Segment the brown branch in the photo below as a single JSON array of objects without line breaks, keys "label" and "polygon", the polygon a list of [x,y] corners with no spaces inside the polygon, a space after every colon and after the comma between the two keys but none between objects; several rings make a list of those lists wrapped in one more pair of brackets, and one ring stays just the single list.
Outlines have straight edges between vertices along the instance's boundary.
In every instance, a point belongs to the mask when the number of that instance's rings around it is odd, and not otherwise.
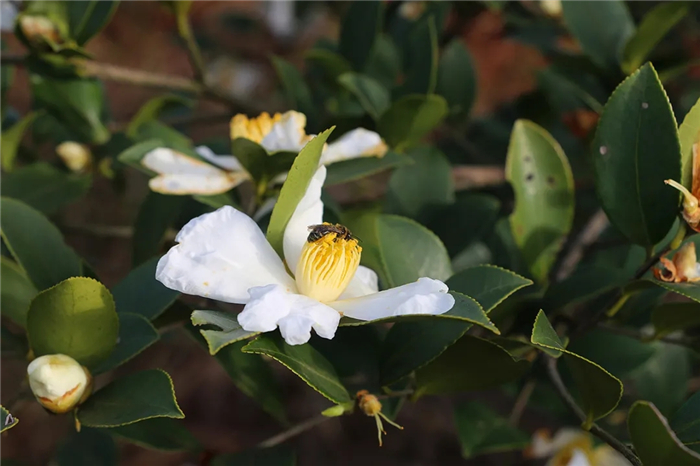
[{"label": "brown branch", "polygon": [[258,448],[269,448],[280,444],[328,420],[334,418],[321,415],[308,419],[262,442],[257,445]]},{"label": "brown branch", "polygon": [[526,381],[516,399],[512,410],[508,420],[509,425],[516,427],[519,423],[522,416],[536,385],[536,380],[531,377]]},{"label": "brown branch", "polygon": [[[557,359],[547,356],[547,371],[551,382],[562,400],[573,413],[583,422],[586,420],[586,415],[573,398],[566,387],[556,367]],[[590,432],[605,442],[620,453],[634,466],[642,466],[642,463],[632,450],[616,438],[596,424],[595,423],[590,427]]]},{"label": "brown branch", "polygon": [[571,275],[580,261],[581,261],[587,248],[591,246],[595,242],[609,224],[608,218],[602,209],[599,209],[588,221],[583,229],[574,241],[565,257],[561,261],[559,268],[556,274],[556,280],[561,281]]},{"label": "brown branch", "polygon": [[501,166],[483,165],[457,165],[452,167],[452,176],[456,191],[481,188],[489,186],[497,186],[505,183],[505,169]]}]

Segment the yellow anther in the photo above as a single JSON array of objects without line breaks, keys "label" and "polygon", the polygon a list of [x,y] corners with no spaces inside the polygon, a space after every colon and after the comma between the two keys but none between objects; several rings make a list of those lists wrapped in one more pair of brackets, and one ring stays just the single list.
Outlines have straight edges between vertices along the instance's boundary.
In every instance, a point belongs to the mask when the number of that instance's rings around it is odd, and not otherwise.
[{"label": "yellow anther", "polygon": [[266,112],[262,112],[258,117],[250,118],[243,114],[238,114],[233,117],[230,125],[231,139],[242,138],[248,139],[260,144],[265,137],[271,130],[274,124],[280,121],[283,116],[279,113],[275,113],[272,117]]}]

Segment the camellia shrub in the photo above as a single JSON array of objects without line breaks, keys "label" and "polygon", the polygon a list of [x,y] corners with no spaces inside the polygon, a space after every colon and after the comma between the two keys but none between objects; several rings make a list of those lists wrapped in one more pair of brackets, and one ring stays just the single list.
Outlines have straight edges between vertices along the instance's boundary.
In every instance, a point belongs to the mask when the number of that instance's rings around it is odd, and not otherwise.
[{"label": "camellia shrub", "polygon": [[[119,457],[128,445],[159,451],[138,464],[265,465],[320,464],[433,464],[599,466],[700,466],[700,261],[700,110],[698,68],[700,10],[695,2],[609,2],[296,2],[296,17],[285,3],[256,4],[308,28],[310,16],[320,11],[337,22],[339,31],[304,47],[302,63],[274,55],[258,57],[272,85],[259,98],[226,87],[212,77],[215,58],[192,26],[193,8],[215,2],[135,2],[127,8],[159,10],[174,24],[182,57],[190,59],[192,78],[115,65],[96,58],[86,45],[118,16],[118,1],[28,1],[3,4],[3,42],[15,44],[2,56],[2,403],[3,459],[16,464],[99,465],[136,464]],[[483,16],[499,23],[503,40],[526,45],[541,58],[535,83],[492,111],[474,114],[488,52],[475,61],[464,38]],[[202,425],[213,397],[227,404],[221,388],[205,383],[197,366],[169,376],[156,357],[166,344],[181,358],[192,352],[219,362],[229,376],[231,389],[261,410],[236,410],[239,424],[274,423],[277,433],[266,439],[213,441],[226,434]],[[76,237],[73,207],[91,200],[108,216],[105,192],[133,211],[134,224],[125,232],[85,226]],[[419,405],[441,398],[439,423],[459,453],[411,459],[409,444],[430,438],[436,415],[423,424]],[[325,454],[306,457],[297,442],[319,425],[352,423],[369,439],[354,458],[352,441],[330,433],[314,443]],[[131,88],[159,89],[127,122],[113,120],[109,107]],[[190,132],[200,102],[219,104],[226,112],[203,117],[231,123],[209,141]],[[131,267],[114,280],[106,242],[88,242],[89,235],[129,240]],[[31,109],[24,114],[12,106],[22,85],[31,92]],[[130,83],[108,101],[104,82]],[[22,431],[24,413],[47,429]],[[194,385],[197,403],[177,396]],[[29,451],[48,445],[40,461]],[[152,32],[139,31],[144,45]]]}]

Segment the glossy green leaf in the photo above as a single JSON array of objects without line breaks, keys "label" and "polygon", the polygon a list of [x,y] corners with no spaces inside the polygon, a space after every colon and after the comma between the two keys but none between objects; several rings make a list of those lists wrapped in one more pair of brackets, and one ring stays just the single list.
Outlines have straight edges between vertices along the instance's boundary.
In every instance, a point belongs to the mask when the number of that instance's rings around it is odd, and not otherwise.
[{"label": "glossy green leaf", "polygon": [[97,365],[91,373],[98,374],[109,371],[120,366],[135,357],[147,348],[159,340],[158,332],[146,318],[139,314],[125,313],[119,313],[119,333],[116,345],[108,357]]},{"label": "glossy green leaf", "polygon": [[233,343],[250,338],[261,332],[251,332],[243,330],[237,320],[236,315],[219,311],[195,310],[191,316],[192,324],[196,326],[207,325],[214,325],[222,330],[199,330],[206,341],[209,349],[210,354],[214,355],[220,350],[226,346]]},{"label": "glossy green leaf", "polygon": [[119,321],[112,296],[104,285],[93,279],[84,277],[74,277],[66,280],[53,287],[41,292],[32,300],[27,317],[27,334],[35,356],[60,353],[70,356],[82,364],[92,368],[107,358],[116,345],[119,331]]},{"label": "glossy green leaf", "polygon": [[446,46],[440,58],[437,87],[437,93],[443,96],[449,105],[451,114],[468,115],[476,98],[476,88],[477,78],[472,59],[462,40],[454,39]]},{"label": "glossy green leaf", "polygon": [[389,151],[382,158],[372,157],[362,157],[338,162],[332,164],[327,167],[327,176],[324,186],[330,186],[353,181],[382,172],[383,171],[411,163],[410,159],[404,155]]},{"label": "glossy green leaf", "polygon": [[660,338],[674,332],[700,326],[700,305],[696,302],[673,302],[669,303],[665,303],[655,308],[652,313],[651,321],[655,329],[655,338]]},{"label": "glossy green leaf", "polygon": [[350,396],[345,388],[339,380],[334,368],[322,355],[309,344],[293,346],[289,345],[277,334],[264,334],[246,345],[242,350],[245,353],[263,354],[272,358],[284,365],[322,395],[335,403],[342,403],[350,400]]},{"label": "glossy green leaf", "polygon": [[665,179],[679,180],[681,173],[680,148],[675,119],[669,101],[654,69],[650,64],[646,64],[622,83],[611,96],[601,117],[592,147],[597,191],[603,207],[611,222],[631,241],[646,247],[651,247],[665,237],[675,220],[679,201],[679,193],[663,183]]},{"label": "glossy green leaf", "polygon": [[13,416],[5,407],[0,405],[0,418],[1,422],[0,433],[4,432],[10,429],[18,424],[19,419]]},{"label": "glossy green leaf", "polygon": [[118,1],[93,0],[85,2],[67,2],[66,6],[70,25],[71,37],[75,40],[78,45],[82,45],[104,28],[111,19],[119,3]]},{"label": "glossy green leaf", "polygon": [[137,445],[147,448],[163,451],[197,451],[201,449],[200,443],[186,428],[183,421],[163,417],[150,419],[127,425],[111,428],[107,432]]},{"label": "glossy green leaf", "polygon": [[561,281],[551,284],[548,288],[545,297],[548,309],[558,309],[585,301],[617,288],[620,288],[629,282],[630,277],[625,271],[618,268],[593,264],[586,264],[580,266],[568,277]]},{"label": "glossy green leaf", "polygon": [[505,350],[492,342],[468,335],[465,335],[436,359],[426,366],[416,371],[416,388],[414,399],[424,395],[435,394],[443,394],[481,390],[498,386],[519,379],[530,369],[530,362],[523,360],[516,360]]},{"label": "glossy green leaf", "polygon": [[7,257],[2,256],[0,259],[0,302],[2,306],[2,314],[22,327],[26,327],[26,318],[29,308],[31,302],[38,292],[36,288],[27,277],[21,267]]},{"label": "glossy green leaf", "polygon": [[39,162],[23,167],[6,174],[2,178],[2,195],[19,200],[45,214],[51,214],[83,197],[90,189],[92,182],[92,177],[88,174],[79,174],[69,173],[59,170],[45,162]]},{"label": "glossy green leaf", "polygon": [[448,112],[448,105],[444,98],[438,95],[407,95],[394,102],[388,110],[383,113],[378,123],[379,132],[391,148],[402,151],[415,145],[442,122]]},{"label": "glossy green leaf", "polygon": [[232,141],[232,151],[252,178],[262,185],[266,184],[272,180],[278,174],[289,171],[297,155],[295,152],[278,152],[270,154],[261,146],[255,142],[246,138],[237,138]]},{"label": "glossy green leaf", "polygon": [[270,448],[257,448],[245,450],[241,452],[232,454],[226,454],[215,457],[211,462],[211,466],[297,466],[296,456],[291,448],[285,444]]},{"label": "glossy green leaf", "polygon": [[331,83],[336,83],[338,79],[341,75],[352,71],[352,65],[343,57],[337,53],[323,48],[318,47],[305,51],[304,56],[305,60],[321,69]]},{"label": "glossy green leaf", "polygon": [[[0,139],[0,152],[2,155],[2,169],[6,172],[10,172],[14,167],[15,158],[22,139],[25,132],[41,113],[36,111],[28,114],[23,118],[8,129],[3,128],[2,135]],[[3,186],[3,194],[5,188]]]},{"label": "glossy green leaf", "polygon": [[67,440],[59,447],[54,460],[51,464],[56,464],[56,466],[118,466],[118,449],[113,439],[105,432],[98,429],[82,428],[80,432],[73,432],[69,434]]},{"label": "glossy green leaf", "polygon": [[628,429],[637,454],[645,466],[695,466],[700,465],[700,455],[684,446],[670,427],[666,419],[653,404],[645,401],[637,401],[631,408],[628,414]]},{"label": "glossy green leaf", "polygon": [[136,139],[139,134],[139,129],[144,123],[158,119],[161,114],[175,109],[191,107],[195,104],[193,101],[177,95],[163,95],[151,99],[141,106],[137,112],[132,118],[126,128],[126,134],[129,138]]},{"label": "glossy green leaf", "polygon": [[134,226],[134,236],[132,261],[134,265],[138,265],[158,254],[163,243],[166,232],[175,222],[187,198],[183,196],[167,195],[154,192],[149,190],[144,200],[140,205]]},{"label": "glossy green leaf", "polygon": [[[136,142],[145,142],[153,140],[161,140],[160,147],[167,147],[195,158],[200,158],[194,150],[192,141],[187,136],[168,125],[156,120],[143,121],[137,128],[133,140]],[[144,171],[148,171],[143,167],[135,167],[140,168]]]},{"label": "glossy green leaf", "polygon": [[581,406],[587,418],[583,424],[584,430],[590,427],[594,421],[610,414],[617,406],[622,396],[623,388],[621,381],[597,364],[581,356],[566,349],[547,319],[545,313],[540,309],[534,324],[531,339],[532,344],[551,355],[564,354],[574,382],[578,389],[581,400]]},{"label": "glossy green leaf", "polygon": [[39,212],[19,201],[2,197],[0,209],[2,232],[2,237],[10,252],[39,291],[48,288],[68,278],[81,275],[82,271],[81,259],[64,242],[61,234],[57,228],[52,224]]},{"label": "glossy green leaf", "polygon": [[111,136],[109,131],[102,121],[103,108],[105,100],[101,83],[94,79],[56,79],[32,74],[30,78],[32,93],[38,104],[44,108],[66,126],[89,142],[100,144],[107,142]]},{"label": "glossy green leaf", "polygon": [[162,147],[166,144],[161,140],[156,138],[142,141],[130,147],[119,154],[117,158],[120,162],[130,166],[144,173],[153,174],[153,173],[141,164],[141,161],[147,153],[159,147]]},{"label": "glossy green leaf", "polygon": [[381,32],[384,9],[384,5],[380,2],[353,2],[349,7],[342,20],[338,48],[340,53],[351,63],[355,70],[362,70],[368,58],[377,37]]},{"label": "glossy green leaf", "polygon": [[682,123],[679,127],[678,132],[681,150],[682,174],[682,184],[691,191],[692,185],[692,171],[693,153],[692,149],[694,144],[700,143],[700,98],[686,115]]},{"label": "glossy green leaf", "polygon": [[387,89],[392,89],[396,83],[401,72],[401,61],[397,47],[389,36],[381,34],[376,37],[364,69],[365,73],[379,82]]},{"label": "glossy green leaf", "polygon": [[689,9],[688,3],[684,2],[668,2],[657,5],[645,15],[637,29],[625,45],[622,57],[622,68],[625,73],[630,74],[642,65],[654,48],[669,31],[679,22],[685,17]]},{"label": "glossy green leaf", "polygon": [[312,178],[318,169],[319,163],[325,142],[335,127],[323,132],[306,144],[294,161],[273,210],[267,232],[267,239],[280,256],[283,257],[283,250],[282,246],[284,231],[297,205],[304,195]]},{"label": "glossy green leaf", "polygon": [[153,320],[165,311],[178,297],[179,293],[166,287],[154,278],[159,257],[155,257],[132,270],[127,276],[112,289],[117,312],[138,314],[149,320]]},{"label": "glossy green leaf", "polygon": [[509,218],[513,236],[530,271],[537,282],[546,283],[550,269],[563,242],[571,229],[574,212],[574,195],[573,176],[567,158],[558,142],[543,128],[527,120],[518,120],[513,128],[506,163],[506,177],[513,187],[515,194],[515,204],[513,212]]},{"label": "glossy green leaf", "polygon": [[479,303],[487,314],[507,298],[518,290],[532,284],[532,281],[506,269],[490,265],[479,265],[465,270],[453,276],[446,282],[449,288],[471,297]]},{"label": "glossy green leaf", "polygon": [[87,401],[79,408],[77,416],[82,425],[90,427],[116,427],[130,424],[143,420],[161,417],[181,419],[186,417],[177,404],[172,380],[166,372],[158,369],[152,369],[135,373],[115,380],[89,397]]},{"label": "glossy green leaf", "polygon": [[696,392],[686,401],[670,419],[670,425],[673,430],[681,441],[685,444],[696,446],[700,444],[700,392]]},{"label": "glossy green leaf", "polygon": [[270,58],[280,80],[290,107],[304,113],[312,126],[316,111],[313,103],[311,91],[299,70],[286,60],[276,56]]},{"label": "glossy green leaf", "polygon": [[432,94],[436,89],[438,74],[438,30],[436,24],[436,18],[432,15],[425,15],[414,27],[409,37],[407,46],[410,53],[406,54],[405,75],[405,80],[400,89],[400,95],[421,94]]},{"label": "glossy green leaf", "polygon": [[462,450],[462,456],[466,459],[483,454],[487,454],[525,449],[531,442],[531,437],[524,432],[509,424],[507,420],[479,402],[463,402],[455,407],[454,418],[456,423],[458,435]]},{"label": "glossy green leaf", "polygon": [[583,50],[595,63],[604,68],[615,69],[619,66],[622,51],[630,37],[634,34],[635,28],[633,20],[624,2],[620,0],[612,0],[599,3],[578,0],[562,2],[562,11],[565,22],[573,36],[577,39]]},{"label": "glossy green leaf", "polygon": [[391,97],[389,91],[380,83],[371,77],[358,73],[351,72],[342,74],[338,79],[338,82],[355,96],[365,110],[376,122],[390,105],[391,101]]},{"label": "glossy green leaf", "polygon": [[455,197],[451,166],[445,155],[436,148],[429,146],[419,146],[404,156],[410,157],[413,163],[397,168],[392,174],[388,184],[387,201],[388,205],[394,208],[389,211],[407,216],[417,218],[429,208],[453,203]]}]

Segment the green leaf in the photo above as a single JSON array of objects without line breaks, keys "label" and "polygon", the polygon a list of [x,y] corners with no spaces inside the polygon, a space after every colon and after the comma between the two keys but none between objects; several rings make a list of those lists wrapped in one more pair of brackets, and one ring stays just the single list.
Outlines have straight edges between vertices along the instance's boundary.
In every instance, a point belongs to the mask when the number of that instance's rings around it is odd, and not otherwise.
[{"label": "green leaf", "polygon": [[332,51],[322,48],[314,48],[305,52],[304,55],[305,60],[315,65],[322,70],[327,77],[330,83],[336,83],[338,79],[341,75],[352,71],[352,65],[344,58],[340,55]]},{"label": "green leaf", "polygon": [[653,404],[645,401],[637,401],[632,406],[628,414],[628,429],[637,454],[645,466],[664,466],[668,465],[681,466],[695,466],[700,465],[700,455],[685,447],[671,429],[666,419],[656,408]]},{"label": "green leaf", "polygon": [[351,63],[355,70],[362,70],[366,63],[376,39],[381,31],[384,12],[384,5],[380,2],[352,2],[342,20],[338,49],[341,54]]},{"label": "green leaf", "polygon": [[655,308],[652,313],[651,321],[654,326],[655,331],[654,338],[660,338],[677,331],[700,326],[700,305],[696,302],[674,302],[670,303],[665,303]]},{"label": "green leaf", "polygon": [[509,424],[507,420],[479,402],[462,402],[455,407],[454,417],[457,427],[457,431],[462,450],[462,456],[466,459],[483,454],[489,454],[523,449],[531,443],[530,436]]},{"label": "green leaf", "polygon": [[390,105],[391,101],[391,97],[389,92],[381,83],[370,77],[362,74],[351,72],[347,72],[338,77],[338,82],[355,96],[359,101],[362,106],[375,121],[378,121],[380,117]]},{"label": "green leaf", "polygon": [[670,424],[673,430],[681,441],[685,444],[696,445],[700,444],[700,392],[696,392],[680,407],[670,420]]},{"label": "green leaf", "polygon": [[565,22],[573,36],[577,39],[583,50],[595,63],[604,68],[615,69],[619,66],[621,54],[628,40],[634,33],[635,28],[633,20],[624,2],[620,0],[612,0],[597,4],[586,1],[570,1],[562,2],[562,11]]},{"label": "green leaf", "polygon": [[98,364],[92,372],[96,374],[104,373],[122,365],[142,352],[147,348],[159,340],[158,332],[146,318],[139,314],[123,313],[119,313],[119,334],[116,346],[107,359]]},{"label": "green leaf", "polygon": [[511,184],[515,193],[515,204],[513,212],[509,218],[513,236],[531,273],[537,282],[547,283],[549,271],[563,242],[571,229],[574,212],[574,192],[573,177],[569,163],[561,147],[548,132],[539,126],[527,120],[518,120],[513,128],[506,163],[506,178]]},{"label": "green leaf", "polygon": [[452,177],[451,165],[445,155],[437,149],[431,146],[421,146],[406,154],[414,162],[398,168],[392,173],[388,186],[387,201],[390,206],[395,206],[394,212],[418,219],[421,213],[425,214],[426,210],[432,207],[454,203],[455,198],[454,185]]},{"label": "green leaf", "polygon": [[44,108],[66,126],[78,134],[88,142],[102,144],[108,141],[111,136],[109,131],[102,121],[104,101],[103,89],[100,81],[93,79],[57,79],[31,74],[30,79],[33,95],[38,105]]},{"label": "green leaf", "polygon": [[473,298],[455,292],[451,293],[455,299],[455,305],[449,312],[440,316],[426,316],[422,318],[405,316],[397,319],[397,323],[390,329],[386,336],[382,347],[380,360],[382,385],[389,385],[408,375],[415,370],[426,365],[437,358],[449,347],[457,341],[471,328],[473,323],[481,326],[497,334],[501,333],[490,321],[481,307]]},{"label": "green leaf", "polygon": [[691,191],[692,186],[692,172],[693,154],[692,149],[693,145],[700,142],[700,99],[697,101],[686,115],[678,130],[681,150],[682,175],[681,184]]},{"label": "green leaf", "polygon": [[80,174],[68,173],[57,169],[45,162],[38,162],[3,175],[2,180],[2,195],[19,200],[45,214],[51,214],[83,197],[90,189],[92,182],[92,177],[88,174]]},{"label": "green leaf", "polygon": [[532,281],[508,270],[491,265],[480,265],[466,269],[452,277],[446,282],[449,288],[471,297],[480,303],[486,314],[490,312],[507,298],[518,290],[531,285]]},{"label": "green leaf", "polygon": [[154,173],[141,164],[141,161],[147,153],[157,148],[165,146],[165,143],[159,139],[148,139],[133,145],[119,154],[116,159],[120,162],[130,166],[144,173],[151,175]]},{"label": "green leaf", "polygon": [[476,98],[476,74],[471,56],[461,40],[452,40],[445,48],[440,58],[437,88],[437,93],[443,96],[449,105],[451,114],[468,115]]},{"label": "green leaf", "polygon": [[339,404],[351,399],[346,389],[339,380],[335,370],[328,360],[309,344],[292,346],[283,341],[279,334],[264,334],[242,348],[242,352],[248,353],[262,354],[271,357],[285,366],[307,383],[311,387],[333,402]]},{"label": "green leaf", "polygon": [[505,350],[492,342],[468,335],[465,335],[436,359],[426,366],[416,371],[416,388],[414,399],[431,394],[443,394],[481,390],[498,386],[511,381],[517,380],[529,370],[530,362],[523,360],[516,360]]},{"label": "green leaf", "polygon": [[447,115],[448,111],[447,103],[443,97],[436,95],[407,95],[394,102],[389,109],[382,114],[378,123],[378,130],[389,146],[398,151],[402,151],[415,145],[424,137],[440,124]]},{"label": "green leaf", "polygon": [[689,9],[689,5],[684,2],[668,2],[657,5],[645,15],[638,28],[626,44],[623,51],[622,68],[626,74],[630,74],[642,65],[651,52],[666,34],[679,22],[685,17]]},{"label": "green leaf", "polygon": [[21,267],[7,257],[2,256],[0,259],[0,301],[2,304],[2,314],[24,328],[26,325],[26,318],[29,308],[31,302],[38,292],[36,288],[29,280]]},{"label": "green leaf", "polygon": [[0,203],[0,223],[2,227],[2,237],[10,252],[38,290],[44,290],[68,278],[81,275],[82,271],[81,259],[64,242],[59,230],[52,224],[39,212],[19,201],[3,197]]},{"label": "green leaf", "polygon": [[172,380],[167,373],[159,369],[152,369],[139,372],[117,379],[95,393],[79,408],[77,417],[82,425],[90,427],[116,427],[131,424],[143,420],[161,417],[181,419],[186,417],[177,404]]},{"label": "green leaf", "polygon": [[337,162],[327,166],[327,176],[324,186],[330,186],[357,180],[386,170],[392,168],[399,167],[403,165],[411,163],[410,159],[403,155],[388,151],[382,158],[372,157],[363,157]]},{"label": "green leaf", "polygon": [[197,451],[201,449],[199,441],[188,431],[183,422],[169,418],[154,418],[127,425],[116,427],[109,429],[108,433],[115,435],[137,445],[147,448],[163,451],[173,452],[178,451]]},{"label": "green leaf", "polygon": [[581,403],[586,419],[583,424],[583,429],[588,429],[594,421],[610,414],[617,406],[622,396],[623,390],[622,382],[596,363],[566,349],[564,347],[542,310],[540,310],[534,324],[531,339],[532,344],[551,355],[564,354],[574,382],[578,389],[581,399]]},{"label": "green leaf", "polygon": [[390,37],[381,33],[376,37],[366,64],[364,68],[364,73],[380,82],[386,89],[392,89],[396,83],[401,72],[401,60],[399,55],[399,51]]},{"label": "green leaf", "polygon": [[104,285],[93,279],[84,277],[74,277],[66,280],[53,287],[41,292],[32,300],[27,317],[27,332],[30,344],[36,356],[58,353],[68,355],[90,369],[107,358],[115,347],[119,331],[119,321],[112,296]]},{"label": "green leaf", "polygon": [[190,108],[195,104],[191,99],[187,99],[177,95],[163,95],[151,99],[141,106],[134,117],[130,121],[126,128],[126,134],[129,138],[134,139],[138,138],[140,128],[144,123],[157,120],[162,113],[181,108]]},{"label": "green leaf", "polygon": [[585,264],[580,266],[568,277],[561,281],[551,284],[546,291],[545,300],[549,309],[558,309],[580,303],[627,284],[631,277],[623,270],[595,264]]},{"label": "green leaf", "polygon": [[261,146],[255,142],[246,138],[237,138],[232,141],[232,151],[252,178],[262,186],[266,185],[278,174],[289,171],[297,155],[295,152],[278,152],[270,154]]},{"label": "green leaf", "polygon": [[0,405],[0,418],[2,422],[0,429],[0,433],[7,431],[19,423],[19,419],[13,416],[5,407]]},{"label": "green leaf", "polygon": [[98,429],[84,428],[79,432],[72,432],[64,443],[57,450],[55,460],[50,463],[59,466],[118,466],[118,449],[113,439],[106,433]]},{"label": "green leaf", "polygon": [[316,111],[313,103],[311,91],[299,70],[286,60],[276,56],[272,56],[271,60],[283,87],[288,102],[291,108],[299,111],[305,114],[311,126],[313,126]]},{"label": "green leaf", "polygon": [[665,92],[652,65],[646,64],[622,83],[610,97],[600,120],[593,144],[593,157],[597,191],[603,207],[611,222],[631,241],[646,247],[650,247],[662,240],[670,229],[676,217],[679,201],[679,193],[663,183],[665,179],[679,180],[681,175],[680,147],[674,115]]},{"label": "green leaf", "polygon": [[159,253],[167,231],[175,222],[187,198],[184,196],[166,195],[154,192],[149,190],[139,208],[134,227],[133,254],[133,264],[138,265]]},{"label": "green leaf", "polygon": [[12,171],[17,152],[24,134],[34,121],[42,112],[35,111],[28,114],[23,118],[8,129],[3,128],[2,135],[0,139],[0,153],[2,153],[2,169],[6,172]]},{"label": "green leaf", "polygon": [[280,256],[283,257],[283,237],[285,229],[298,204],[305,194],[311,180],[318,169],[320,157],[326,140],[335,127],[323,132],[307,143],[296,158],[283,185],[271,216],[267,231],[267,239]]},{"label": "green leaf", "polygon": [[199,330],[206,341],[211,355],[214,355],[227,345],[247,339],[259,334],[261,332],[251,332],[243,330],[237,320],[236,315],[229,313],[215,311],[201,310],[194,310],[191,316],[192,324],[196,326],[207,325],[214,325],[222,330]]},{"label": "green leaf", "polygon": [[410,51],[406,56],[407,62],[405,68],[405,81],[400,90],[400,95],[419,94],[433,94],[437,85],[438,69],[438,31],[436,25],[436,18],[432,15],[425,15],[414,27],[409,37],[407,45]]},{"label": "green leaf", "polygon": [[121,313],[131,313],[138,314],[149,320],[153,320],[164,312],[179,296],[178,292],[167,288],[154,278],[159,257],[155,257],[132,270],[127,276],[112,289],[117,311]]},{"label": "green leaf", "polygon": [[118,1],[112,1],[94,0],[87,2],[66,2],[68,17],[70,24],[71,37],[75,40],[78,45],[83,45],[105,27],[114,14],[119,3]]},{"label": "green leaf", "polygon": [[296,456],[291,448],[285,444],[270,448],[259,448],[249,449],[238,453],[221,455],[214,458],[211,462],[211,466],[297,466]]},{"label": "green leaf", "polygon": [[[195,158],[200,158],[193,148],[193,143],[188,137],[171,127],[157,120],[150,120],[140,124],[133,139],[136,142],[145,142],[153,140],[157,140],[161,141],[159,147],[166,147]],[[145,167],[136,167],[145,172],[149,173]]]}]

